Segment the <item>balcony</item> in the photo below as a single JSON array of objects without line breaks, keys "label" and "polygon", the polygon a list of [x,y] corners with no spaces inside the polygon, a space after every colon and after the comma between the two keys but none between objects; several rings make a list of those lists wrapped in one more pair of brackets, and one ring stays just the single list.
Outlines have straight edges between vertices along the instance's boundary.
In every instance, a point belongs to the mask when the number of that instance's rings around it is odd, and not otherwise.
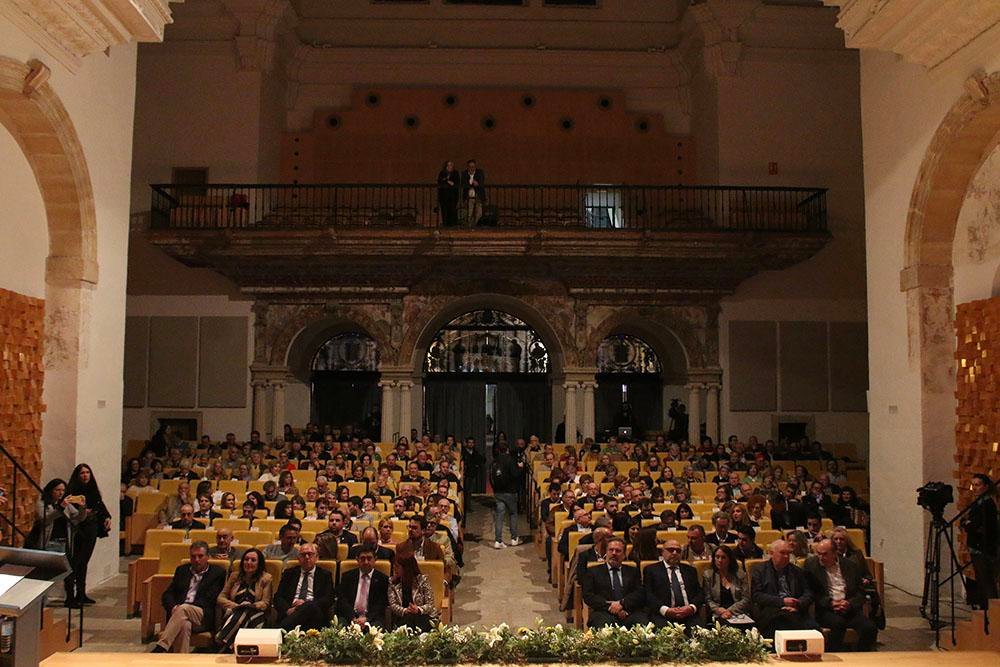
[{"label": "balcony", "polygon": [[557,279],[568,289],[658,289],[673,293],[730,292],[744,279],[761,270],[783,268],[816,254],[828,241],[825,189],[717,186],[489,185],[488,200],[480,225],[443,226],[436,185],[415,184],[269,185],[227,184],[193,185],[153,184],[149,239],[184,264],[215,268],[250,293],[309,292],[392,287],[408,291],[428,272],[513,280]]}]

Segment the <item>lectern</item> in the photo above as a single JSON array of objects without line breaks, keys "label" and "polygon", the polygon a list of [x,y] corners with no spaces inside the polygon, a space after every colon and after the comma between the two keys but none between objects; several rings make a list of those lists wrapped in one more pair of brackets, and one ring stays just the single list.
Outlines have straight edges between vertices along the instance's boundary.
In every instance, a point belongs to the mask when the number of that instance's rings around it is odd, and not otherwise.
[{"label": "lectern", "polygon": [[6,571],[24,573],[22,578],[0,595],[0,615],[14,621],[14,629],[12,662],[5,655],[2,662],[19,667],[36,667],[39,663],[39,635],[44,597],[49,590],[68,575],[70,566],[66,556],[60,553],[0,546],[0,576]]}]

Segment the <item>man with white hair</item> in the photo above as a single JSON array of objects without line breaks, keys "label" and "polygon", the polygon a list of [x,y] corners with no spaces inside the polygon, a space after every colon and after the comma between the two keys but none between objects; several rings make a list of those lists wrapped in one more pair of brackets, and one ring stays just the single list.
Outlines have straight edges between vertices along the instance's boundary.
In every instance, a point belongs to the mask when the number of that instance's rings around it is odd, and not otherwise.
[{"label": "man with white hair", "polygon": [[813,597],[802,570],[790,562],[793,551],[791,545],[782,539],[771,543],[769,560],[753,568],[750,573],[754,617],[762,634],[768,637],[773,637],[774,631],[781,629],[817,629],[817,626],[808,613]]}]

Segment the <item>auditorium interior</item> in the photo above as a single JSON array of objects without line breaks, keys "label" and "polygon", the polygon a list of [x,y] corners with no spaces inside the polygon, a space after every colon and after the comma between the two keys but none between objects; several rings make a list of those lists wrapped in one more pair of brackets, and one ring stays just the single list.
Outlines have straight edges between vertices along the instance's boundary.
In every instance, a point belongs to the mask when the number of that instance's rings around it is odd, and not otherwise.
[{"label": "auditorium interior", "polygon": [[[36,651],[54,667],[158,650],[217,651],[234,612],[216,612],[216,628],[176,619],[193,604],[197,544],[215,548],[224,525],[240,547],[264,555],[277,603],[288,572],[314,544],[339,589],[368,552],[349,553],[344,535],[372,528],[392,591],[403,588],[412,554],[433,594],[429,619],[458,626],[593,626],[624,599],[612,570],[609,612],[592,606],[600,568],[577,565],[599,533],[644,572],[677,543],[694,578],[666,592],[671,602],[685,601],[717,570],[716,552],[697,558],[697,533],[736,544],[744,524],[762,553],[738,564],[758,606],[757,575],[790,547],[795,571],[842,574],[856,565],[824,565],[825,545],[852,544],[867,595],[858,616],[878,630],[877,652],[905,651],[914,666],[954,651],[1000,651],[999,569],[995,479],[1000,478],[1000,392],[990,369],[1000,356],[1000,3],[986,0],[4,0],[0,5],[0,489],[0,565],[20,546],[65,553],[70,577],[49,592]],[[831,633],[817,599],[815,614],[830,649],[866,661],[867,626]],[[182,570],[194,583],[185,603],[166,604]],[[298,517],[296,556],[284,558],[287,517]],[[314,603],[305,573],[295,602]],[[0,664],[14,664],[9,642],[0,637]],[[782,573],[776,598],[793,596]],[[715,602],[697,610],[710,627]],[[845,596],[830,579],[835,609]]]}]

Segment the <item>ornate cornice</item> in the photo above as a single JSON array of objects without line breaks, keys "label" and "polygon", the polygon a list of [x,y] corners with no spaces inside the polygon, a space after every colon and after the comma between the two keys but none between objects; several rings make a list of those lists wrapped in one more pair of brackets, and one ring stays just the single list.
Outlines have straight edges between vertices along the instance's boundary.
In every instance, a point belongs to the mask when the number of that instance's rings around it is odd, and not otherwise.
[{"label": "ornate cornice", "polygon": [[700,37],[702,56],[705,69],[711,74],[717,77],[730,77],[738,75],[744,45],[741,31],[744,26],[753,19],[754,13],[763,4],[758,0],[702,0],[692,3],[688,10],[695,24]]},{"label": "ornate cornice", "polygon": [[837,25],[844,31],[846,45],[851,48],[867,48],[896,53],[908,61],[922,65],[929,69],[934,68],[1000,22],[1000,3],[993,0],[860,0],[825,0],[825,4],[840,7]]},{"label": "ornate cornice", "polygon": [[238,70],[243,71],[268,72],[272,70],[278,46],[276,37],[279,25],[288,16],[293,22],[295,13],[289,0],[224,0],[225,6],[239,24],[238,31],[234,38],[234,43]]},{"label": "ornate cornice", "polygon": [[0,12],[12,21],[45,50],[68,68],[75,71],[86,56],[104,51],[110,47],[133,41],[146,42],[162,41],[165,24],[172,22],[169,0],[0,0]]}]

